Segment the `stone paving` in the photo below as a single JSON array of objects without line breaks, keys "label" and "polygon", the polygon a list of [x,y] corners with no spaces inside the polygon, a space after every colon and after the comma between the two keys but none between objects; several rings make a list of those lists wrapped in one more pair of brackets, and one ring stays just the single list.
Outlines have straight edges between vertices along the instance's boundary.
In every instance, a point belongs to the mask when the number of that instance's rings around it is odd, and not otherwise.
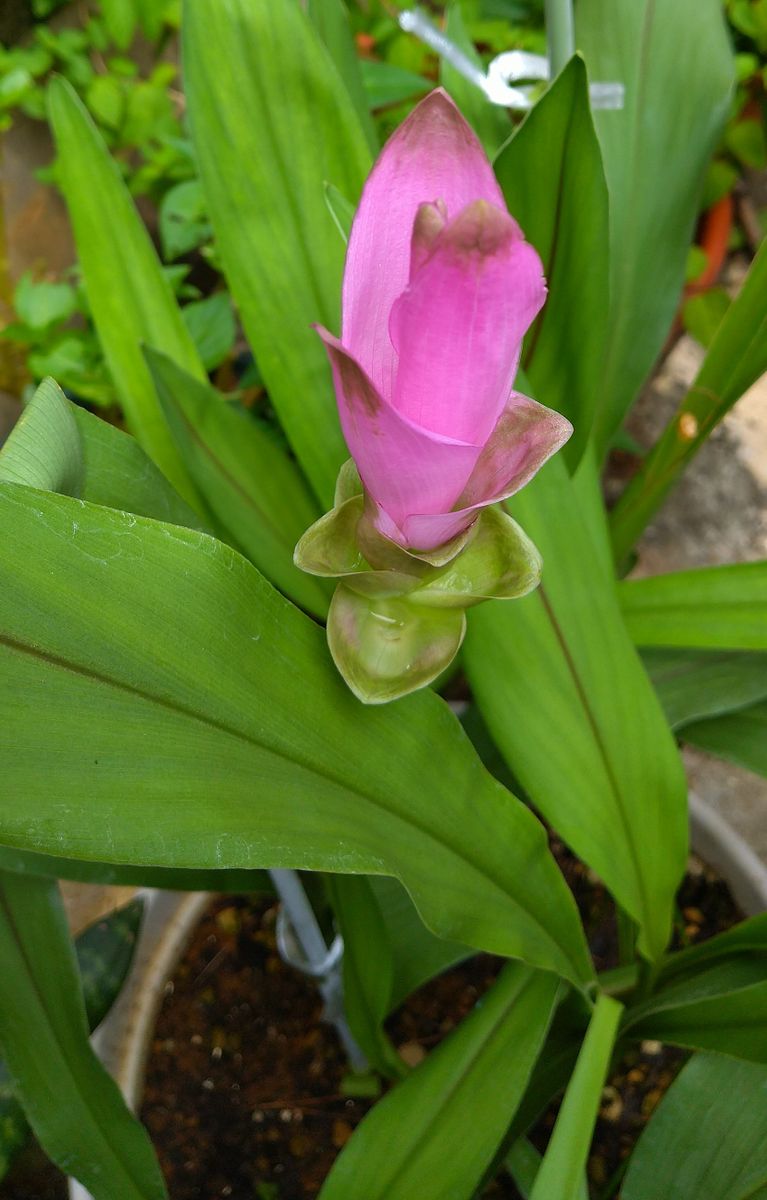
[{"label": "stone paving", "polygon": [[[696,457],[646,533],[641,546],[637,574],[652,574],[709,565],[767,558],[767,376],[763,377],[734,407]],[[767,862],[767,779],[689,747],[683,752],[690,785],[700,796],[723,813],[759,855]],[[666,424],[693,379],[702,358],[701,348],[686,335],[679,341],[631,416],[630,430],[640,443],[648,446]]]}]

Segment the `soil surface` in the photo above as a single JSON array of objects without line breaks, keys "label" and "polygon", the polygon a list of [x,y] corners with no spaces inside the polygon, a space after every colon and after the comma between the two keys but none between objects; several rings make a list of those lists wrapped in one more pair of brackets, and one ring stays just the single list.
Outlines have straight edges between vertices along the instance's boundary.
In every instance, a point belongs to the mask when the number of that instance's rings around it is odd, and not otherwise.
[{"label": "soil surface", "polygon": [[[211,1200],[215,1197],[250,1200],[306,1200],[316,1196],[335,1158],[375,1099],[346,1094],[353,1083],[334,1030],[320,1021],[321,1003],[314,985],[279,959],[274,939],[275,901],[227,897],[213,903],[169,988],[159,1020],[148,1071],[143,1118],[157,1147],[173,1200]],[[629,1153],[647,1119],[685,1059],[680,1052],[649,1042],[626,1053],[606,1087],[590,1164],[590,1176],[597,1187],[608,1181]],[[503,960],[480,954],[420,988],[392,1017],[386,1026],[396,1048],[414,1066],[466,1016],[498,975]],[[702,940],[742,918],[724,883],[694,858],[680,892],[676,945]],[[607,969],[617,962],[617,938],[613,906],[600,882],[555,839],[551,844],[578,902],[598,969]],[[487,1198],[519,1198],[510,1177],[502,1173],[484,1193]],[[533,1138],[543,1150],[556,1114],[554,1105],[537,1127]]]},{"label": "soil surface", "polygon": [[[156,1146],[172,1200],[307,1200],[316,1196],[334,1160],[373,1103],[375,1095],[359,1095],[334,1030],[321,1021],[321,1001],[314,984],[278,958],[274,933],[277,906],[273,897],[225,897],[213,900],[166,992],[149,1061],[142,1117]],[[646,1041],[625,1054],[606,1085],[589,1164],[594,1196],[615,1178],[647,1120],[685,1059],[682,1052]],[[415,1065],[463,1019],[496,978],[503,960],[480,954],[423,986],[390,1018],[387,1028],[394,1044],[410,1065]],[[679,895],[676,946],[704,940],[742,918],[724,882],[693,857]],[[614,967],[618,954],[613,905],[598,879],[552,837],[552,848],[578,903],[598,969]],[[32,1152],[0,1189],[0,1200],[65,1200],[64,1178],[52,1169],[40,1170],[39,1158]],[[483,1193],[490,1200],[519,1200],[519,1192],[503,1172]],[[533,1142],[543,1151],[558,1108],[554,1104],[531,1133]]]}]

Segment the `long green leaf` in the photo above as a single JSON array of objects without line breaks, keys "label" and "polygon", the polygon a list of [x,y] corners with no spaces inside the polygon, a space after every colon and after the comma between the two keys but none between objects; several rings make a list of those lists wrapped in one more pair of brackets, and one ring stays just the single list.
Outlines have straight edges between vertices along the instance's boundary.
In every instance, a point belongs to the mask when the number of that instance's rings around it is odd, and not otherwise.
[{"label": "long green leaf", "polygon": [[283,448],[245,412],[233,408],[211,387],[192,378],[164,355],[147,350],[147,361],[168,423],[196,487],[225,536],[253,562],[273,583],[298,604],[319,616],[326,615],[329,599],[328,589],[320,581],[303,573],[293,564],[293,551],[300,537],[320,514],[310,490]]},{"label": "long green leaf", "polygon": [[[479,137],[489,157],[493,157],[512,131],[508,111],[491,103],[483,92],[454,68],[445,58],[440,58],[440,82],[456,103]],[[460,0],[449,0],[446,13],[445,34],[481,71],[485,69],[467,30],[462,13]]]},{"label": "long green leaf", "polygon": [[531,1200],[578,1200],[605,1078],[609,1065],[623,1006],[603,993],[598,1000],[571,1080],[567,1088],[550,1141],[530,1195]]},{"label": "long green leaf", "polygon": [[128,422],[144,449],[187,501],[195,502],[195,494],[171,437],[142,356],[142,342],[162,350],[192,374],[203,380],[206,376],[149,237],[115,164],[81,101],[64,78],[55,78],[49,88],[49,113],[58,151],[57,176],[67,201],[93,317],[104,354]]},{"label": "long green leaf", "polygon": [[55,382],[48,377],[40,385],[0,450],[0,480],[72,495],[82,495],[84,468],[82,446],[71,405]]},{"label": "long green leaf", "polygon": [[345,1007],[354,1036],[372,1065],[383,1074],[396,1077],[404,1074],[404,1064],[393,1051],[383,1026],[386,1017],[420,986],[449,967],[475,953],[470,947],[439,938],[426,928],[406,890],[396,879],[389,877],[329,876],[328,881],[338,922],[344,939],[344,991]]},{"label": "long green leaf", "polygon": [[0,652],[6,684],[0,700],[5,786],[0,803],[0,843],[42,853],[117,863],[203,868],[275,866],[396,875],[405,883],[428,924],[439,935],[525,959],[581,983],[593,973],[574,904],[547,848],[545,832],[529,811],[486,773],[450,712],[436,696],[424,693],[373,712],[355,701],[333,669],[323,631],[284,600],[235,552],[203,534],[14,485],[0,485]]},{"label": "long green leaf", "polygon": [[549,289],[547,302],[528,336],[523,357],[525,368],[539,400],[565,414],[573,422],[575,433],[563,453],[572,467],[578,462],[591,432],[604,366],[608,305],[608,197],[601,157],[590,108],[586,72],[583,60],[575,57],[540,100],[495,160],[495,169],[510,210],[541,256]]},{"label": "long green leaf", "polygon": [[641,656],[671,727],[677,730],[694,721],[720,716],[743,709],[767,697],[767,653],[751,653],[736,651],[707,651],[647,648]]},{"label": "long green leaf", "polygon": [[767,963],[767,913],[762,913],[740,922],[724,932],[669,956],[663,966],[659,976],[661,987],[671,981],[698,971],[700,967],[725,958],[757,956]]},{"label": "long green leaf", "polygon": [[363,876],[329,875],[327,879],[331,900],[344,944],[343,971],[344,1008],[353,1035],[372,1067],[384,1075],[397,1078],[407,1073],[404,1062],[398,1055],[383,1029],[383,1023],[389,1011],[394,973],[394,957],[386,925],[369,880]]},{"label": "long green leaf", "polygon": [[79,497],[94,503],[193,528],[203,528],[197,515],[180,497],[134,439],[68,400],[52,379],[46,379],[41,384],[0,451],[0,480]]},{"label": "long green leaf", "polygon": [[728,411],[767,370],[767,244],[765,240],[754,259],[740,293],[730,305],[718,328],[695,380],[668,426],[644,460],[611,514],[611,531],[616,562],[622,562],[683,471]]},{"label": "long green leaf", "polygon": [[103,1068],[89,1044],[85,1010],[72,947],[55,882],[3,873],[0,877],[0,951],[4,968],[0,976],[0,1046],[26,1115],[41,1145],[62,1170],[76,1177],[91,1192],[95,1200],[160,1200],[167,1195],[147,1134],[129,1112],[114,1081]]},{"label": "long green leaf", "polygon": [[374,124],[371,118],[364,87],[361,69],[350,25],[347,6],[343,0],[308,0],[306,10],[328,51],[346,87],[371,151],[376,154],[378,147],[378,140]]},{"label": "long green leaf", "polygon": [[687,1064],[672,1085],[646,1127],[633,1154],[621,1193],[623,1200],[656,1200],[660,1196],[684,1200],[767,1200],[767,1069],[760,1065],[736,1061],[716,1055],[698,1054]]},{"label": "long green leaf", "polygon": [[[528,1200],[531,1195],[542,1160],[542,1156],[527,1139],[521,1138],[516,1141],[505,1159],[505,1165],[522,1195],[524,1200]],[[582,1173],[578,1189],[575,1194],[575,1200],[589,1200],[588,1186],[586,1176]]]},{"label": "long green leaf", "polygon": [[566,1000],[556,1013],[543,1049],[532,1072],[524,1095],[507,1133],[507,1143],[510,1147],[517,1139],[529,1131],[543,1115],[553,1100],[561,1095],[572,1075],[582,1043],[586,1021],[575,1026],[566,1008]]},{"label": "long green leaf", "polygon": [[238,892],[269,892],[273,890],[268,873],[262,870],[219,869],[191,870],[179,868],[150,867],[82,860],[36,853],[0,844],[0,869],[20,873],[101,885],[147,887],[182,891]]},{"label": "long green leaf", "polygon": [[[134,900],[85,929],[76,939],[75,948],[89,1028],[94,1030],[107,1014],[120,991],[132,960],[143,908],[142,900]],[[28,1142],[30,1131],[6,1066],[0,1061],[0,1181],[4,1177],[15,1156]]]},{"label": "long green leaf", "polygon": [[628,629],[635,643],[642,646],[666,646],[767,651],[767,561],[761,561],[695,569],[622,582],[619,586],[619,598]]},{"label": "long green leaf", "polygon": [[558,994],[558,982],[551,976],[535,973],[517,965],[509,965],[472,1014],[365,1118],[335,1164],[321,1192],[321,1200],[346,1200],[354,1194],[370,1200],[413,1197],[423,1200],[468,1200],[473,1196],[516,1107],[544,1039]]},{"label": "long green leaf", "polygon": [[656,698],[628,636],[595,537],[583,520],[571,481],[562,462],[555,458],[512,503],[510,510],[543,553],[543,583],[537,592],[513,604],[489,603],[471,611],[464,656],[467,672],[491,733],[515,774],[537,807],[577,854],[599,874],[620,904],[640,923],[642,952],[653,957],[663,952],[670,928],[673,899],[686,859],[686,786],[680,760]]},{"label": "long green leaf", "polygon": [[330,182],[356,204],[371,156],[345,88],[315,30],[297,3],[274,3],[270,0],[185,0],[183,30],[185,80],[192,131],[206,197],[224,269],[268,391],[294,449],[325,509],[331,504],[336,475],[346,455],[337,416],[325,352],[311,325],[317,321],[337,330],[343,250],[324,199],[324,183]]},{"label": "long green leaf", "polygon": [[369,880],[385,925],[392,956],[392,978],[389,999],[389,1010],[395,1009],[414,991],[427,981],[456,963],[470,956],[473,952],[468,946],[436,937],[423,923],[408,893],[396,879],[379,876]]},{"label": "long green leaf", "polygon": [[576,11],[578,47],[583,51],[591,80],[622,83],[626,90],[623,110],[600,110],[594,113],[610,196],[611,289],[608,351],[603,378],[596,435],[601,450],[609,443],[659,353],[679,301],[704,172],[728,113],[735,70],[719,0],[579,0]]},{"label": "long green leaf", "polygon": [[747,708],[711,719],[695,722],[685,726],[682,737],[687,742],[767,778],[767,703],[763,702]]},{"label": "long green leaf", "polygon": [[624,1031],[637,1040],[654,1039],[696,1049],[706,1049],[767,1064],[767,971],[764,956],[747,952],[704,964],[700,969],[672,979],[649,999],[626,1012]]}]

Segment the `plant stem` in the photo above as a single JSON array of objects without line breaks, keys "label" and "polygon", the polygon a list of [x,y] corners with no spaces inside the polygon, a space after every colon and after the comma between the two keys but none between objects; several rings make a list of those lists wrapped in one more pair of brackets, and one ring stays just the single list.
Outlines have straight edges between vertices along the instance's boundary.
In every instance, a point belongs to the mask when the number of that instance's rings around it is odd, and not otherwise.
[{"label": "plant stem", "polygon": [[573,10],[573,0],[545,0],[545,17],[551,80],[559,73],[573,55],[575,46]]},{"label": "plant stem", "polygon": [[639,964],[638,999],[643,1000],[647,999],[653,992],[661,966],[661,962],[650,962],[640,957]]},{"label": "plant stem", "polygon": [[598,977],[599,989],[609,995],[614,997],[619,998],[635,990],[637,986],[639,976],[638,963],[635,961],[630,964],[622,966],[600,973]]},{"label": "plant stem", "polygon": [[636,950],[636,943],[637,927],[635,921],[618,905],[616,913],[619,964],[625,967],[634,961]]}]

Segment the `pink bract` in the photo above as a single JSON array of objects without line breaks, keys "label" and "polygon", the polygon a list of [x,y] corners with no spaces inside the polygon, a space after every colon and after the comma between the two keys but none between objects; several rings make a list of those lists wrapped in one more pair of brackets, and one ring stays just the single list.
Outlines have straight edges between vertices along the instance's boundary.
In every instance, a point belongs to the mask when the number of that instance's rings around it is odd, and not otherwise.
[{"label": "pink bract", "polygon": [[428,552],[465,530],[480,509],[517,491],[569,437],[573,429],[564,417],[513,391],[523,337],[543,304],[546,292],[540,260],[509,213],[480,143],[451,100],[440,88],[423,100],[387,143],[366,183],[351,232],[344,275],[342,338],[319,329],[330,357],[343,433],[364,485],[377,510],[376,522],[382,534],[409,548]]}]

